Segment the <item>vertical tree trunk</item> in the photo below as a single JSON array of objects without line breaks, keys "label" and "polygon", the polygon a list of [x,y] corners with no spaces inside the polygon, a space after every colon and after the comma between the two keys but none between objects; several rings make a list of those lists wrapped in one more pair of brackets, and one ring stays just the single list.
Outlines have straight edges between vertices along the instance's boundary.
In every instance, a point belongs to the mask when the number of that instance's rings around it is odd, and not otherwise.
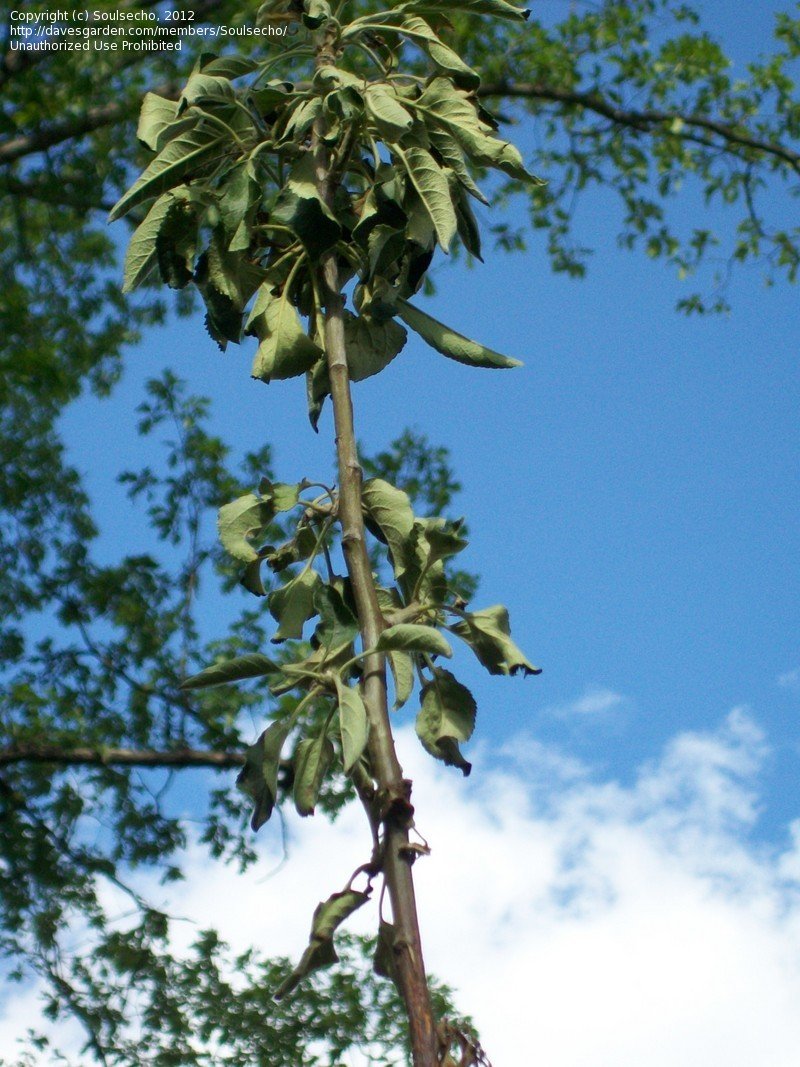
[{"label": "vertical tree trunk", "polygon": [[[405,780],[397,757],[388,712],[385,656],[376,653],[364,660],[363,696],[370,724],[368,751],[374,776],[378,784],[378,801],[383,832],[383,871],[390,900],[395,931],[394,958],[401,994],[407,1010],[414,1067],[435,1067],[438,1061],[436,1031],[424,967],[411,865],[415,854],[409,847],[409,828],[412,824],[411,783]],[[374,646],[384,626],[366,542],[362,508],[362,473],[358,458],[345,342],[343,312],[344,306],[335,253],[330,253],[322,263],[325,344],[334,414],[339,480],[339,509],[344,557],[353,590],[364,648]],[[320,196],[331,206],[334,192],[330,174],[330,154],[315,129],[313,148]],[[335,62],[332,40],[326,34],[319,46],[317,66]]]}]

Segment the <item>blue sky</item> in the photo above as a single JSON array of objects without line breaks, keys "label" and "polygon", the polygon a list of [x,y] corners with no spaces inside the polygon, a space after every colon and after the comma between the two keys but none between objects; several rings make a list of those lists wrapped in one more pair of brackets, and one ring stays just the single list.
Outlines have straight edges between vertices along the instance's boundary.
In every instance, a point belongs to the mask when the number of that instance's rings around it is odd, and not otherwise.
[{"label": "blue sky", "polygon": [[[553,277],[535,235],[525,256],[492,255],[476,270],[440,268],[429,310],[458,329],[526,362],[510,372],[468,371],[413,342],[383,374],[354,388],[359,435],[371,451],[385,446],[408,425],[450,448],[473,538],[464,563],[482,574],[477,606],[503,601],[510,609],[514,637],[545,673],[527,680],[489,678],[461,651],[454,668],[476,693],[480,708],[470,780],[431,764],[399,719],[403,762],[415,779],[421,830],[434,846],[433,857],[418,867],[426,950],[434,970],[461,991],[499,1065],[546,1061],[552,1067],[669,1067],[700,1062],[738,1067],[793,1067],[800,1038],[800,805],[798,797],[800,690],[797,313],[797,289],[783,283],[768,290],[758,266],[736,271],[728,292],[733,311],[724,317],[685,320],[673,308],[693,283],[681,283],[662,265],[616,248],[617,209],[611,196],[586,194],[577,213],[577,236],[596,249],[587,280]],[[249,379],[250,348],[218,353],[199,322],[181,322],[150,334],[129,359],[125,378],[111,400],[77,402],[62,421],[73,460],[86,473],[110,556],[141,549],[146,530],[113,481],[118,469],[146,463],[149,453],[134,431],[145,380],[171,366],[197,392],[216,395],[212,427],[242,452],[270,440],[282,480],[330,476],[332,432],[329,411],[316,437],[308,427],[302,382],[264,386]],[[346,815],[332,830],[318,820],[290,821],[291,859],[273,876],[281,844],[276,826],[263,831],[262,874],[212,870],[199,846],[188,850],[186,884],[169,903],[170,911],[220,925],[237,949],[255,939],[266,951],[300,952],[323,869],[333,890],[360,859],[357,816]],[[785,4],[700,0],[704,20],[739,63],[768,46],[772,15]],[[0,1054],[35,1011],[36,990],[25,990],[0,1018]],[[672,209],[690,226],[704,210],[690,190]],[[206,630],[219,633],[225,612],[209,604]],[[541,11],[559,17],[569,6],[560,0],[541,0]],[[142,890],[163,893],[152,879]]]},{"label": "blue sky", "polygon": [[[757,265],[736,271],[729,289],[730,315],[686,320],[673,309],[697,281],[679,282],[665,265],[616,249],[618,209],[610,193],[589,193],[579,204],[575,236],[595,249],[587,280],[552,276],[536,234],[526,254],[493,254],[475,269],[439,267],[430,311],[464,332],[525,361],[524,369],[504,372],[474,371],[445,360],[414,339],[386,372],[354,389],[359,436],[372,451],[383,447],[407,425],[448,446],[464,491],[459,502],[473,533],[465,564],[482,575],[478,604],[507,603],[515,636],[544,673],[536,679],[488,679],[464,651],[456,665],[480,701],[479,735],[501,740],[523,729],[595,761],[604,772],[623,778],[677,730],[717,722],[732,705],[747,704],[767,729],[773,751],[766,767],[769,801],[762,832],[778,835],[797,807],[799,686],[777,682],[798,667],[798,406],[796,289],[786,283],[769,290]],[[289,480],[330,474],[331,418],[326,412],[317,438],[308,427],[301,381],[267,387],[248,378],[251,350],[233,346],[221,356],[198,322],[180,323],[151,333],[130,357],[124,382],[110,402],[82,401],[63,421],[75,459],[94,490],[104,528],[118,547],[122,493],[112,483],[117,469],[142,462],[133,413],[145,379],[169,365],[199,393],[216,394],[213,427],[243,450],[271,440],[279,477]],[[745,18],[720,1],[699,6],[737,61],[768,45],[772,4],[748,6]],[[708,215],[690,187],[671,210],[687,226]],[[145,527],[125,520],[126,549],[133,550]],[[99,455],[94,444],[98,431],[111,445]],[[513,134],[524,145],[527,132],[523,124]]]}]

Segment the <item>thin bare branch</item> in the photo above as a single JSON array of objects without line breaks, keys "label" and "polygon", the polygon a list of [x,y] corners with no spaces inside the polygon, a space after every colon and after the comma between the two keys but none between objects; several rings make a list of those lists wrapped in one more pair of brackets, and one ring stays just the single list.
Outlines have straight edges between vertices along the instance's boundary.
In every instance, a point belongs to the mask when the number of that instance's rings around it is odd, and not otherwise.
[{"label": "thin bare branch", "polygon": [[611,120],[616,124],[645,133],[653,133],[656,128],[678,123],[695,130],[701,130],[719,137],[727,147],[749,149],[759,152],[787,164],[800,175],[800,153],[778,142],[763,139],[750,133],[743,127],[727,124],[706,116],[678,111],[640,110],[617,107],[595,92],[584,92],[556,88],[540,83],[516,83],[501,81],[482,85],[478,91],[482,98],[516,98],[549,101],[586,109]]}]

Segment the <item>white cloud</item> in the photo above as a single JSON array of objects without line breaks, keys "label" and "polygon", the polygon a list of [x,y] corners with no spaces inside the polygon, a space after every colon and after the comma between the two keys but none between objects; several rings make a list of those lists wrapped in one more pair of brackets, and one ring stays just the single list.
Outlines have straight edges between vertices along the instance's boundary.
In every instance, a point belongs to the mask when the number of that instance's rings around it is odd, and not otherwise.
[{"label": "white cloud", "polygon": [[793,691],[800,692],[800,667],[783,673],[778,677],[777,682],[780,687],[789,689]]},{"label": "white cloud", "polygon": [[625,702],[625,698],[619,693],[605,687],[588,686],[581,695],[574,700],[562,705],[552,706],[546,710],[551,714],[565,718],[572,718],[578,716],[594,716],[620,708]]},{"label": "white cloud", "polygon": [[[399,736],[405,767],[414,777],[419,826],[433,850],[416,868],[427,960],[430,969],[457,989],[460,1007],[474,1015],[496,1067],[523,1067],[536,1062],[553,1067],[755,1067],[796,1067],[800,1030],[800,817],[788,830],[784,849],[770,849],[751,837],[759,806],[758,775],[767,750],[761,731],[746,713],[737,709],[712,733],[681,733],[627,785],[597,778],[587,766],[533,740],[508,747],[504,770],[484,751],[468,781],[425,758],[409,730]],[[320,820],[290,820],[291,854],[282,868],[269,875],[279,858],[279,835],[263,836],[264,869],[241,876],[213,867],[199,847],[188,855],[188,883],[171,891],[170,911],[193,919],[177,928],[177,937],[188,942],[198,928],[213,923],[237,949],[254,943],[265,952],[300,955],[316,901],[341,886],[366,854],[365,827],[356,809],[330,826]],[[364,909],[356,915],[360,929],[370,929],[375,915]]]}]

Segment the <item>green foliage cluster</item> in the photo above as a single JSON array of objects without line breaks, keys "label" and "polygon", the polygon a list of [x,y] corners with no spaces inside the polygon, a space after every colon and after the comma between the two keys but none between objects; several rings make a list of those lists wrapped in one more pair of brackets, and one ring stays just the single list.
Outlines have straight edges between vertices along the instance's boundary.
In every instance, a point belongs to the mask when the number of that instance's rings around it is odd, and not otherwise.
[{"label": "green foliage cluster", "polygon": [[[184,51],[131,58],[31,56],[10,52],[0,30],[0,294],[0,731],[0,940],[4,954],[49,983],[52,1013],[79,1019],[88,1037],[80,1062],[165,1062],[174,1034],[225,1023],[225,1046],[250,1063],[261,1018],[245,1009],[291,972],[241,969],[243,989],[230,1001],[211,944],[185,960],[172,959],[162,938],[163,920],[128,885],[137,868],[157,867],[166,879],[178,878],[187,831],[173,787],[193,766],[240,767],[254,717],[268,707],[277,721],[290,721],[304,689],[273,696],[263,681],[192,691],[180,687],[190,669],[269,651],[273,617],[247,606],[234,611],[229,635],[209,642],[197,623],[199,598],[235,584],[241,568],[204,534],[203,515],[274,475],[267,447],[234,468],[227,447],[206,431],[204,402],[186,397],[173,376],[154,383],[142,416],[143,433],[175,427],[164,465],[123,476],[133,497],[144,503],[161,545],[120,559],[100,550],[89,499],[59,440],[57,416],[84,389],[107,393],[117,381],[123,350],[165,313],[156,280],[186,283],[205,250],[209,314],[223,343],[244,319],[240,283],[208,261],[212,237],[222,229],[219,260],[229,260],[237,240],[267,251],[261,272],[275,266],[278,230],[263,231],[297,159],[271,177],[260,155],[254,160],[265,195],[254,208],[248,161],[240,170],[237,197],[183,198],[189,171],[161,205],[171,218],[154,250],[141,232],[135,294],[117,290],[115,245],[103,218],[146,151],[129,132],[145,89],[155,87],[167,118],[199,108],[212,117],[188,124],[201,140],[210,133],[224,100],[176,104],[180,87],[212,61]],[[369,314],[348,319],[350,349],[367,344],[366,371],[388,356],[407,326],[458,354],[464,341],[411,306],[412,260],[455,228],[450,251],[481,252],[467,213],[479,182],[492,204],[522,196],[555,269],[582,276],[590,259],[576,206],[592,185],[621,201],[618,240],[691,274],[707,263],[717,272],[711,286],[681,302],[689,312],[723,307],[730,266],[758,257],[768,279],[797,271],[797,230],[775,222],[797,183],[800,112],[792,71],[800,39],[796,13],[777,18],[775,54],[753,61],[740,77],[691,8],[664,0],[603,0],[554,19],[541,7],[520,34],[517,20],[474,19],[461,4],[445,26],[435,5],[413,4],[388,33],[364,34],[347,72],[357,79],[355,105],[345,83],[315,84],[309,55],[293,54],[291,82],[256,85],[263,103],[273,91],[274,117],[226,77],[237,100],[233,131],[246,114],[268,140],[278,114],[331,95],[330,122],[354,105],[379,147],[369,180],[350,172],[351,201],[335,247],[352,239],[367,191],[396,144],[405,187],[364,223],[358,255],[339,259],[341,269],[366,277]],[[484,105],[525,128],[525,155],[549,181],[544,186],[485,163],[463,168],[442,125],[421,115],[416,87],[430,79],[431,65],[472,108],[470,124],[497,146]],[[456,487],[444,456],[418,437],[407,437],[363,465],[368,477],[393,484],[410,495],[414,525],[446,511]],[[296,314],[310,308],[306,259],[298,266],[289,300],[264,306],[261,369],[274,378],[274,355],[297,342],[303,363],[314,344],[318,406],[326,390],[313,327],[298,341]],[[211,791],[196,832],[213,855],[246,865],[255,855],[245,827],[245,800],[226,785]],[[313,735],[331,712],[335,760],[317,798],[317,809],[334,815],[354,791],[342,768],[339,692],[334,681],[300,713]],[[308,1027],[320,1016],[334,1038],[352,962],[341,971],[314,974],[294,992],[280,1032],[301,1007]],[[124,1027],[123,1005],[133,982],[152,983],[154,1005],[135,1041]],[[194,0],[197,17],[228,26],[253,21],[256,4]],[[253,551],[292,542],[304,520],[298,507],[277,513]],[[391,48],[401,42],[406,81],[381,76],[389,91],[358,89]],[[278,766],[278,801],[293,796],[298,730],[294,730]],[[403,1061],[397,1029],[378,1019],[376,1063]],[[123,936],[104,902],[110,885],[127,893],[135,915]],[[452,557],[445,560],[449,608],[472,598],[475,578],[452,570]],[[254,786],[248,816],[275,795],[252,750],[246,779]],[[442,654],[392,649],[394,658],[415,660],[426,685],[440,672]],[[490,229],[499,248],[514,250],[531,239],[493,213]],[[713,209],[698,225],[669,207],[691,190]],[[266,555],[258,561],[265,594],[292,579],[309,557],[274,574]],[[292,638],[270,650],[271,661],[301,663],[317,650]],[[408,264],[371,303],[370,269],[379,277],[394,254]],[[414,149],[427,152],[447,175],[449,201],[434,197],[436,178]],[[66,1062],[39,1038],[26,1063]],[[69,926],[79,912],[90,929],[83,945],[73,946]],[[446,641],[466,619],[454,613],[441,616]],[[367,994],[395,996],[390,986],[371,987],[364,970],[358,982]],[[372,552],[385,590],[400,581]],[[126,764],[121,757],[175,758],[174,764]],[[483,643],[478,626],[473,645],[491,663],[503,662]],[[285,1053],[287,1063],[304,1064],[300,1037]],[[136,230],[149,212],[144,200],[127,215]],[[357,17],[376,18],[375,4],[350,4]],[[256,51],[245,61],[256,79],[266,57]],[[177,308],[190,309],[192,286],[177,290]],[[439,35],[437,43],[408,18],[426,19]],[[502,647],[502,614],[487,619]],[[339,952],[365,952],[337,934]],[[332,1065],[341,1054],[338,1046],[318,1055]],[[331,585],[326,564],[317,572],[320,585]],[[387,550],[377,525],[374,549]],[[447,708],[447,682],[435,702]],[[286,259],[295,266],[306,244]]]},{"label": "green foliage cluster", "polygon": [[[469,204],[470,196],[486,202],[472,175],[490,167],[534,183],[516,148],[496,135],[497,123],[477,102],[478,77],[436,33],[450,6],[426,0],[412,0],[341,25],[326,2],[305,5],[294,15],[306,28],[280,59],[316,56],[309,80],[294,84],[271,77],[276,57],[255,64],[237,57],[201,57],[176,102],[148,93],[142,107],[137,136],[155,156],[110,213],[112,221],[144,203],[149,210],[130,240],[125,265],[126,288],[135,288],[155,272],[172,288],[195,284],[205,302],[207,329],[221,347],[254,334],[259,342],[251,376],[267,382],[306,374],[311,420],[315,430],[332,366],[325,326],[331,310],[325,267],[333,262],[339,287],[354,279],[353,312],[341,311],[349,381],[376,375],[401,351],[407,335],[398,317],[443,355],[477,367],[508,368],[518,364],[462,336],[407,301],[422,287],[437,244],[447,253],[456,235],[472,255],[480,256],[478,227]],[[284,749],[293,738],[291,775],[294,804],[300,816],[312,815],[333,769],[351,780],[370,817],[376,839],[365,892],[346,887],[323,902],[315,915],[310,943],[284,993],[311,971],[336,961],[332,933],[370,896],[372,880],[382,869],[380,828],[386,817],[387,785],[375,764],[369,734],[377,728],[360,688],[364,660],[378,652],[387,658],[394,681],[394,711],[404,706],[420,683],[417,735],[430,755],[470,773],[460,747],[473,733],[477,708],[471,692],[440,661],[453,655],[442,629],[464,640],[490,674],[538,673],[511,639],[508,612],[500,605],[473,612],[448,580],[446,562],[466,548],[460,522],[415,516],[408,494],[381,478],[368,479],[358,491],[365,524],[388,558],[394,583],[375,588],[383,626],[376,642],[367,641],[351,575],[336,574],[331,560],[338,526],[345,535],[339,490],[317,483],[284,484],[264,477],[257,493],[241,495],[219,510],[219,536],[224,550],[244,567],[241,584],[257,597],[265,596],[275,624],[272,643],[302,642],[307,623],[318,618],[309,640],[278,658],[259,651],[219,661],[183,682],[183,690],[199,690],[262,677],[274,697],[292,696],[248,750],[238,785],[253,801],[252,829],[257,830],[270,818],[277,799]],[[398,63],[405,42],[418,46],[432,63],[428,77],[408,76]],[[471,13],[524,20],[526,13],[503,1],[470,4]],[[278,515],[285,518],[290,536],[278,546],[266,540]],[[286,4],[266,3],[261,19],[287,18]],[[261,575],[265,563],[278,579],[268,596]],[[251,79],[237,91],[233,81]]]}]

